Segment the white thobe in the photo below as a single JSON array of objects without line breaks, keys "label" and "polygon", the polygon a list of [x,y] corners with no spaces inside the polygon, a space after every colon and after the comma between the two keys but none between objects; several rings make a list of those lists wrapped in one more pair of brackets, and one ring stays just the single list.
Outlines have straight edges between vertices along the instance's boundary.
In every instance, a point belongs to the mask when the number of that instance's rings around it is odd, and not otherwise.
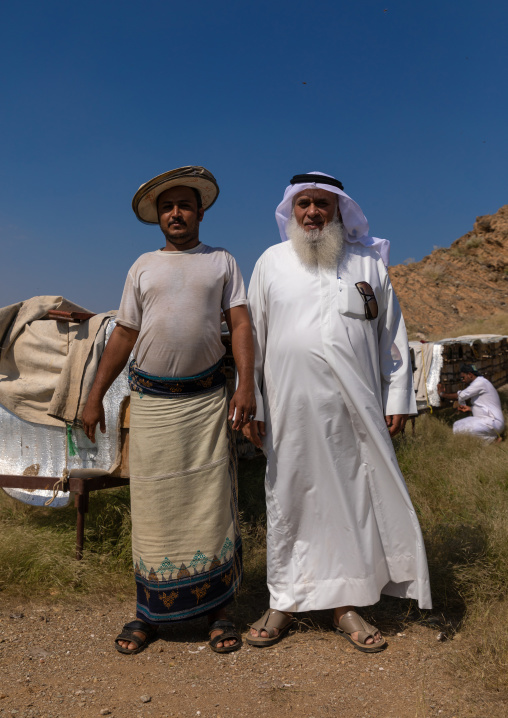
[{"label": "white thobe", "polygon": [[[267,505],[267,573],[271,607],[286,611],[316,610],[348,605],[370,605],[378,601],[381,593],[417,599],[421,608],[431,608],[431,601],[426,556],[419,524],[398,465],[384,418],[385,414],[416,413],[409,349],[401,312],[383,262],[375,250],[346,243],[347,253],[337,272],[325,270],[308,271],[299,261],[289,241],[268,249],[256,264],[248,292],[256,349],[255,380],[262,394],[256,419],[266,421],[267,436],[263,442],[268,461],[265,482]],[[363,280],[372,286],[380,309],[377,320],[365,320],[363,301],[354,283]]]},{"label": "white thobe", "polygon": [[472,416],[459,420],[453,424],[453,433],[470,433],[490,442],[496,439],[504,429],[504,418],[499,395],[493,384],[484,377],[477,377],[463,390],[457,393],[459,404],[465,404],[466,400],[471,400]]}]

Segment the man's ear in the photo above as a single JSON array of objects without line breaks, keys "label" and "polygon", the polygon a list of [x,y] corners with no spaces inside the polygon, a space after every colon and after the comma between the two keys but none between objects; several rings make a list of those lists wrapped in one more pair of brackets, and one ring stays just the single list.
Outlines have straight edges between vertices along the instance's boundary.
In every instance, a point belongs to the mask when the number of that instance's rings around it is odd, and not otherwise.
[{"label": "man's ear", "polygon": [[203,220],[204,214],[204,210],[202,207],[198,209],[197,216],[198,221],[200,222]]},{"label": "man's ear", "polygon": [[340,223],[341,221],[342,223],[342,218],[339,205],[338,196],[337,197],[336,205],[337,217]]}]

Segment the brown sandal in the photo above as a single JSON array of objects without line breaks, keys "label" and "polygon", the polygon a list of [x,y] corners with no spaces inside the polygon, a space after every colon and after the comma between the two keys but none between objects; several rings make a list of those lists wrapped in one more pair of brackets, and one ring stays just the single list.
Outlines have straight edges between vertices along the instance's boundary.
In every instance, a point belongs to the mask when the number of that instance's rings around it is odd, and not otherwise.
[{"label": "brown sandal", "polygon": [[[338,626],[333,624],[336,633],[344,637],[359,651],[371,653],[382,651],[387,647],[387,643],[384,637],[378,642],[370,644],[366,644],[366,640],[370,638],[374,639],[375,634],[379,632],[377,628],[369,624],[354,611],[349,611],[341,617]],[[358,630],[358,640],[355,641],[350,634]]]},{"label": "brown sandal", "polygon": [[[281,640],[288,632],[295,622],[293,617],[275,609],[268,609],[262,617],[250,627],[259,632],[264,631],[268,633],[268,637],[254,636],[249,633],[245,639],[248,644],[259,647],[267,647],[273,645]],[[274,629],[278,629],[280,632],[276,635]]]}]

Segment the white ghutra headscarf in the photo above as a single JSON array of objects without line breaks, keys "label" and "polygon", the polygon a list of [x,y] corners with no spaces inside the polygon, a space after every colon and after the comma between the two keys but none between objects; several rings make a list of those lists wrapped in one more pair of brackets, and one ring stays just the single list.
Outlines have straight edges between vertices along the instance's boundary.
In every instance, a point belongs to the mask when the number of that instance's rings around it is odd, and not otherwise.
[{"label": "white ghutra headscarf", "polygon": [[317,182],[298,182],[287,187],[282,201],[278,206],[275,214],[282,241],[287,241],[286,227],[293,210],[293,199],[295,195],[308,188],[319,188],[337,194],[339,207],[346,234],[345,239],[351,243],[358,242],[366,247],[371,247],[379,253],[385,265],[388,266],[389,258],[390,242],[385,239],[369,236],[369,227],[367,219],[358,204],[352,199],[337,185],[342,184],[331,176],[321,172],[311,172],[310,175],[319,175],[333,180],[335,184],[330,184]]}]

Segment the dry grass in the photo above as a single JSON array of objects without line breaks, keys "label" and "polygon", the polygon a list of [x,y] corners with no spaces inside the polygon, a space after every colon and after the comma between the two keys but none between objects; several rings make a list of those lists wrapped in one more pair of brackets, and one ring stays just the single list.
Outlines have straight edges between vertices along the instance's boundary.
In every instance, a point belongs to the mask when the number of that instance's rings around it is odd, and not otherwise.
[{"label": "dry grass", "polygon": [[[472,318],[455,324],[453,330],[446,335],[448,337],[457,337],[466,335],[487,334],[508,335],[508,312],[500,312],[490,316],[481,318]],[[438,333],[430,334],[426,337],[430,341],[435,341],[444,338],[442,330]]]},{"label": "dry grass", "polygon": [[129,492],[127,488],[104,492],[94,492],[90,502],[90,511],[87,516],[85,536],[85,558],[80,563],[74,559],[76,532],[76,510],[71,506],[60,509],[32,507],[22,504],[0,491],[0,591],[9,594],[21,593],[26,596],[49,595],[68,595],[77,593],[104,594],[124,594],[132,588],[131,564]]},{"label": "dry grass", "polygon": [[[499,691],[508,690],[508,633],[506,629],[508,618],[508,444],[486,445],[465,436],[452,436],[452,415],[442,411],[439,415],[426,415],[417,420],[416,433],[396,440],[396,449],[425,537],[434,603],[433,614],[475,646],[475,651],[456,651],[457,667],[467,678]],[[74,561],[75,510],[70,508],[58,510],[27,507],[0,493],[0,590],[9,595],[40,596],[110,595],[125,598],[133,594],[131,567],[128,488],[93,494],[87,521],[85,559],[81,562]],[[245,583],[236,607],[238,618],[244,624],[257,618],[267,606],[268,597],[265,580],[264,458],[241,462],[239,487],[245,557]],[[410,602],[384,598],[374,611],[384,627],[410,620],[426,620]],[[507,391],[502,397],[508,409]]]},{"label": "dry grass", "polygon": [[[487,445],[468,436],[454,436],[451,427],[453,416],[442,411],[439,417],[427,415],[418,419],[416,436],[397,440],[397,452],[424,534],[429,564],[435,614],[442,614],[448,624],[468,638],[476,649],[457,653],[456,662],[470,680],[477,680],[491,690],[508,691],[508,633],[506,629],[508,622],[508,444]],[[508,390],[501,392],[506,417],[508,413]]]},{"label": "dry grass", "polygon": [[439,612],[451,611],[459,615],[487,589],[489,598],[495,600],[502,599],[508,582],[508,564],[502,569],[503,557],[508,558],[508,534],[505,530],[508,516],[508,482],[506,445],[486,445],[468,436],[453,436],[451,427],[441,419],[426,415],[417,420],[417,435],[398,441],[398,457],[424,532],[431,575],[435,610]]},{"label": "dry grass", "polygon": [[468,250],[477,248],[483,244],[483,238],[476,236],[478,235],[473,235],[466,241],[465,246],[467,250]]},{"label": "dry grass", "polygon": [[423,267],[421,271],[421,275],[425,278],[429,280],[437,283],[443,280],[447,275],[447,269],[446,265],[440,264],[436,264],[428,263]]},{"label": "dry grass", "polygon": [[449,254],[453,257],[457,257],[461,258],[468,255],[471,251],[479,247],[483,244],[484,240],[483,238],[473,234],[465,242],[453,243],[449,250]]}]

